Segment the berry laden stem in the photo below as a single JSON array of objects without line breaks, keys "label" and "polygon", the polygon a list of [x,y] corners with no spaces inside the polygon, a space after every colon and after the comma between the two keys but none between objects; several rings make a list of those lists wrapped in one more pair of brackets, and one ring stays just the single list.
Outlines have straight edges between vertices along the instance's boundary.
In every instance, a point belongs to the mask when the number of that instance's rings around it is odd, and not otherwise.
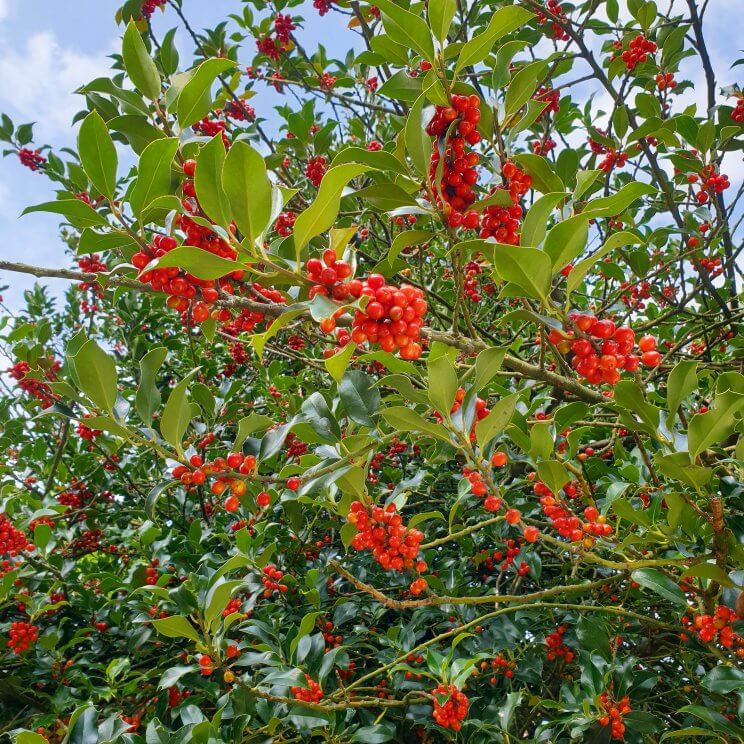
[{"label": "berry laden stem", "polygon": [[[121,287],[144,292],[157,293],[151,286],[130,278],[103,275],[64,269],[55,269],[8,261],[0,261],[0,270],[23,273],[38,277],[58,278],[89,283],[100,282],[106,286]],[[503,364],[509,370],[529,379],[538,380],[571,393],[580,399],[590,403],[609,405],[607,398],[600,393],[590,389],[575,380],[561,376],[523,361],[511,355],[506,355]],[[293,306],[268,303],[259,303],[243,297],[223,296],[214,303],[220,307],[235,308],[245,308],[277,318]],[[423,327],[422,335],[433,341],[439,341],[457,348],[467,353],[475,354],[490,347],[484,342],[445,332]]]}]

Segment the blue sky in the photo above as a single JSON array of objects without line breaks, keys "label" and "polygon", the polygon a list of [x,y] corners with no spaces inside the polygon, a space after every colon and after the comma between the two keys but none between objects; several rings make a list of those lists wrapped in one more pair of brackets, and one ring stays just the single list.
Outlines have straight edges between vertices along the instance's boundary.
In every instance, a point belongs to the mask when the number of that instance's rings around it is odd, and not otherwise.
[{"label": "blue sky", "polygon": [[[109,54],[119,49],[119,29],[113,19],[119,0],[0,0],[0,110],[8,113],[17,122],[36,121],[35,142],[51,144],[55,149],[74,144],[75,133],[69,123],[80,106],[81,99],[73,94],[75,88],[93,78],[109,72]],[[55,267],[69,265],[58,235],[58,219],[38,213],[19,219],[23,207],[54,197],[51,187],[44,177],[22,168],[15,157],[0,160],[0,223],[4,236],[2,254],[5,259]],[[710,50],[720,83],[729,84],[744,78],[744,66],[730,70],[731,62],[744,54],[738,51],[744,29],[742,10],[743,0],[709,0],[705,19],[707,35],[711,42]],[[309,54],[322,42],[330,55],[342,58],[353,37],[344,25],[346,19],[331,13],[320,19],[310,2],[291,12],[307,19],[297,36]],[[240,13],[243,4],[238,0],[184,0],[184,11],[196,29],[214,25],[230,13]],[[2,295],[12,309],[21,306],[23,290],[34,284],[31,277],[0,272],[0,285],[11,285]],[[704,86],[700,66],[692,63],[685,72],[697,85],[686,97],[704,111]],[[725,169],[732,181],[732,194],[743,176],[741,153],[726,159]],[[160,34],[178,23],[171,9],[155,16],[155,26]],[[269,117],[276,99],[265,92],[252,101],[261,115]],[[43,280],[59,292],[67,282]],[[184,32],[179,33],[182,48],[190,48]],[[672,0],[676,10],[682,12],[684,0]]]}]

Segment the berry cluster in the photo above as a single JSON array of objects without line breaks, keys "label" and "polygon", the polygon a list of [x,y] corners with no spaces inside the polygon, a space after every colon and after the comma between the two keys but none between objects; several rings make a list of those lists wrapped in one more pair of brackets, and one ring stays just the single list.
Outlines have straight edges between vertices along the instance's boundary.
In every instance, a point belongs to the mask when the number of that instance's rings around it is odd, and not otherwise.
[{"label": "berry cluster", "polygon": [[22,621],[10,623],[8,646],[12,650],[14,654],[19,655],[28,649],[38,638],[38,627]]},{"label": "berry cluster", "polygon": [[543,512],[550,521],[552,526],[561,536],[574,542],[581,540],[584,535],[580,519],[574,515],[568,507],[560,502],[550,489],[543,483],[539,481],[533,485],[533,492],[539,496]]},{"label": "berry cluster", "polygon": [[733,121],[740,124],[744,122],[744,97],[737,98],[735,107],[731,114],[731,117]]},{"label": "berry cluster", "polygon": [[616,703],[611,699],[607,692],[603,692],[600,696],[600,704],[607,713],[598,719],[601,726],[611,726],[611,738],[619,740],[624,740],[625,726],[621,719],[623,715],[629,713],[631,710],[629,699],[627,695]]},{"label": "berry cluster", "polygon": [[291,689],[292,695],[299,701],[311,703],[319,703],[323,697],[323,692],[321,686],[308,675],[306,673],[305,678],[307,687],[293,686]]},{"label": "berry cluster", "polygon": [[[480,98],[476,95],[466,96],[454,95],[452,99],[452,106],[437,106],[433,117],[426,129],[427,134],[438,138],[446,135],[451,128],[454,129],[443,147],[444,155],[440,155],[440,148],[434,147],[430,161],[429,178],[437,195],[437,207],[445,213],[450,227],[455,228],[462,226],[466,229],[476,229],[479,222],[479,214],[475,211],[466,209],[477,199],[473,187],[479,178],[476,168],[479,158],[476,152],[466,152],[466,145],[476,145],[482,138],[476,127],[481,118],[480,107]],[[437,183],[437,174],[441,164],[441,181]]]},{"label": "berry cluster", "polygon": [[464,477],[468,479],[471,493],[476,496],[485,496],[483,504],[484,509],[490,512],[496,512],[502,507],[502,500],[493,494],[489,494],[487,485],[483,482],[481,473],[476,470],[471,469],[467,467],[463,467],[462,473]]},{"label": "berry cluster", "polygon": [[166,0],[144,0],[142,5],[141,12],[142,17],[146,19],[150,19],[153,14],[158,8],[165,8]]},{"label": "berry cluster", "polygon": [[0,514],[0,555],[5,556],[15,557],[24,551],[32,552],[36,547],[30,542],[28,537],[23,531],[18,529],[13,525],[5,514]]},{"label": "berry cluster", "polygon": [[701,204],[707,203],[710,197],[710,193],[720,194],[731,186],[727,175],[719,173],[715,164],[711,164],[704,166],[698,175],[701,180],[700,189],[696,196],[697,201]]},{"label": "berry cluster", "polygon": [[612,385],[616,384],[620,378],[621,370],[635,373],[640,363],[647,367],[655,367],[661,362],[661,355],[656,349],[656,338],[648,335],[641,337],[637,343],[640,356],[634,353],[636,343],[634,331],[628,327],[617,327],[613,321],[606,319],[599,320],[595,316],[572,313],[569,317],[577,331],[567,333],[555,330],[551,331],[548,338],[562,353],[573,352],[571,363],[578,374],[592,384],[606,383]]},{"label": "berry cluster", "polygon": [[[439,725],[458,732],[461,728],[461,723],[466,717],[468,712],[469,702],[467,696],[452,685],[445,686],[441,684],[431,691],[434,698],[433,705],[434,709],[433,718]],[[447,700],[442,704],[439,700],[444,697]]]},{"label": "berry cluster", "polygon": [[292,211],[287,211],[279,214],[274,224],[275,231],[282,237],[286,237],[292,234],[295,221],[297,215]]},{"label": "berry cluster", "polygon": [[674,73],[658,73],[655,78],[656,85],[659,90],[674,90],[677,86],[677,82],[674,78]]},{"label": "berry cluster", "polygon": [[[18,383],[18,387],[26,393],[41,402],[41,407],[44,409],[50,408],[55,403],[58,398],[52,391],[48,384],[42,380],[30,375],[31,368],[28,362],[24,361],[19,361],[12,365],[7,371],[10,376]],[[61,367],[60,361],[54,361],[45,372],[47,380],[52,381],[56,380],[56,373]]]},{"label": "berry cluster", "polygon": [[599,162],[597,166],[599,170],[603,171],[605,173],[611,172],[614,167],[620,168],[624,167],[629,157],[629,153],[625,152],[618,152],[613,148],[606,149],[606,154],[602,161]]},{"label": "berry cluster", "polygon": [[414,596],[418,596],[424,592],[428,587],[428,583],[423,577],[419,577],[412,582],[409,587],[410,594]]},{"label": "berry cluster", "polygon": [[319,187],[326,170],[326,159],[323,155],[309,158],[305,171],[307,177],[316,188]]},{"label": "berry cluster", "polygon": [[567,626],[564,623],[556,628],[556,630],[546,636],[545,641],[547,648],[547,660],[552,661],[562,658],[568,663],[572,662],[576,656],[575,652],[564,643],[563,638],[567,630]]},{"label": "berry cluster", "polygon": [[18,150],[18,156],[22,165],[28,168],[32,171],[36,171],[46,163],[46,158],[42,156],[38,150],[32,150],[28,148],[22,148]]},{"label": "berry cluster", "polygon": [[[639,34],[629,42],[627,49],[621,52],[620,56],[626,67],[627,71],[633,71],[638,64],[646,61],[649,55],[653,54],[657,51],[657,47],[656,43],[648,39],[643,34]],[[613,44],[617,50],[622,49],[622,42],[616,40]],[[611,59],[615,59],[614,55]]]},{"label": "berry cluster", "polygon": [[286,593],[288,588],[286,584],[280,583],[284,573],[271,563],[264,567],[262,571],[263,575],[262,579],[262,583],[264,587],[263,598],[269,598],[274,592],[278,592],[282,594]]},{"label": "berry cluster", "polygon": [[358,344],[366,343],[377,344],[385,351],[393,352],[399,348],[402,359],[417,360],[423,351],[418,341],[423,325],[423,318],[427,310],[427,304],[422,290],[409,285],[403,285],[399,288],[386,284],[385,278],[379,274],[371,274],[363,283],[356,279],[347,283],[349,295],[354,298],[367,296],[369,300],[364,310],[357,310],[353,317],[351,339]]},{"label": "berry cluster", "polygon": [[239,121],[254,121],[256,117],[255,109],[246,101],[241,99],[227,101],[223,113],[225,117]]},{"label": "berry cluster", "polygon": [[[551,15],[551,17],[561,21],[566,21],[567,17],[562,5],[556,0],[549,0],[546,4],[546,9]],[[569,36],[562,26],[555,21],[551,21],[551,29],[553,38],[557,41],[563,41],[568,40]],[[538,11],[537,16],[538,22],[543,25],[547,23],[547,18],[544,12]]]},{"label": "berry cluster", "polygon": [[524,172],[513,162],[508,161],[503,164],[502,173],[503,185],[492,191],[508,190],[512,205],[508,207],[493,205],[487,207],[484,211],[479,234],[481,238],[493,237],[498,242],[513,245],[519,244],[519,237],[520,219],[523,213],[523,209],[519,202],[521,198],[532,187],[532,178]]},{"label": "berry cluster", "polygon": [[700,641],[707,643],[716,642],[727,648],[731,649],[738,646],[742,656],[744,656],[744,637],[740,636],[734,632],[732,625],[737,619],[736,613],[725,605],[719,605],[716,609],[714,614],[696,614],[691,618],[684,616],[681,622],[687,632],[696,634]]},{"label": "berry cluster", "polygon": [[313,282],[313,286],[309,289],[309,295],[311,299],[319,294],[340,301],[347,299],[350,293],[349,284],[343,281],[352,275],[352,267],[347,261],[338,260],[335,251],[329,248],[323,252],[322,259],[314,258],[307,259],[306,268],[309,280]]},{"label": "berry cluster", "polygon": [[351,544],[354,549],[360,551],[368,549],[372,551],[373,557],[386,570],[402,571],[413,567],[424,534],[418,530],[406,528],[401,517],[397,512],[395,504],[391,503],[384,507],[375,506],[368,508],[358,500],[351,504],[347,520],[356,527],[358,531]]},{"label": "berry cluster", "polygon": [[[499,654],[492,659],[490,664],[492,677],[488,680],[491,684],[495,684],[498,680],[496,675],[502,675],[508,679],[512,679],[514,675],[515,662],[510,660],[501,654]],[[481,669],[484,670],[488,667],[488,662],[481,662]]]},{"label": "berry cluster", "polygon": [[328,13],[332,8],[333,0],[313,0],[313,6],[318,12],[321,17]]}]

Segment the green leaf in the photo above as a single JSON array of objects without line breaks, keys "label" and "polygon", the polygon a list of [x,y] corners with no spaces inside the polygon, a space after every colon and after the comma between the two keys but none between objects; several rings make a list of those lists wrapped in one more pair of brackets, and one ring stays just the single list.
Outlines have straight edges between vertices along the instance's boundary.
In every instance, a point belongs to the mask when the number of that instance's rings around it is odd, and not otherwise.
[{"label": "green leaf", "polygon": [[446,418],[448,418],[456,397],[458,386],[457,374],[451,357],[447,353],[432,359],[428,359],[428,378],[427,387],[428,397],[433,407]]},{"label": "green leaf", "polygon": [[149,351],[139,361],[140,375],[140,380],[135,399],[135,406],[140,417],[147,426],[151,425],[153,415],[159,407],[161,402],[161,395],[159,389],[155,383],[156,375],[166,358],[168,352],[165,347],[158,347]]},{"label": "green leaf", "polygon": [[570,263],[585,250],[588,237],[588,224],[589,218],[581,214],[567,219],[557,224],[549,231],[545,240],[544,250],[551,257],[553,272],[559,271]]},{"label": "green leaf", "polygon": [[533,181],[533,187],[538,191],[544,194],[555,192],[564,191],[565,189],[563,182],[552,169],[547,159],[539,155],[528,153],[524,153],[513,156],[513,160],[521,166],[531,177]]},{"label": "green leaf", "polygon": [[481,448],[485,448],[490,441],[501,434],[510,422],[515,410],[519,395],[514,393],[495,402],[488,415],[484,418],[477,422],[475,429],[478,443]]},{"label": "green leaf", "polygon": [[642,568],[636,570],[631,573],[632,580],[644,587],[652,591],[670,601],[682,607],[687,607],[687,602],[684,593],[674,581],[657,569],[649,568]]},{"label": "green leaf", "polygon": [[580,286],[588,272],[596,262],[615,249],[629,244],[642,243],[643,239],[633,233],[626,231],[621,231],[610,236],[599,250],[591,256],[575,265],[569,274],[567,280],[566,292],[567,296],[567,302],[571,292]]},{"label": "green leaf", "polygon": [[502,280],[516,284],[527,296],[538,299],[546,303],[551,289],[552,265],[549,256],[544,252],[535,248],[514,246],[497,243],[490,245],[493,255],[493,264],[496,271]]},{"label": "green leaf", "polygon": [[484,31],[465,43],[460,51],[455,68],[456,75],[464,67],[471,66],[480,62],[486,58],[491,51],[496,41],[507,34],[520,28],[532,18],[533,14],[518,6],[513,5],[499,9],[493,14],[488,26]]},{"label": "green leaf", "polygon": [[236,63],[226,58],[212,58],[204,61],[196,69],[183,87],[177,99],[177,117],[179,125],[183,129],[204,118],[211,110],[213,101],[211,90],[214,83],[219,75],[235,67]]},{"label": "green leaf", "polygon": [[737,415],[744,407],[744,395],[737,393],[732,390],[728,390],[716,396],[712,407],[708,412],[696,415],[691,418],[688,428],[688,450],[693,461],[702,452],[710,446],[728,438],[733,432],[738,420]]},{"label": "green leaf", "polygon": [[166,618],[153,620],[152,624],[159,633],[170,638],[186,638],[196,642],[201,642],[202,640],[198,632],[185,616],[175,615]]},{"label": "green leaf", "polygon": [[179,145],[177,138],[166,138],[156,140],[149,144],[143,151],[139,161],[137,178],[130,193],[130,203],[136,215],[141,216],[146,208],[160,196],[172,194],[175,180],[172,173],[172,164]]},{"label": "green leaf", "polygon": [[146,270],[174,267],[181,268],[199,279],[208,280],[218,279],[244,267],[244,265],[229,259],[223,258],[204,249],[189,245],[180,245],[147,265]]},{"label": "green leaf", "polygon": [[294,240],[296,255],[299,257],[301,251],[312,238],[320,234],[332,226],[338,214],[342,191],[352,179],[372,169],[367,165],[352,163],[346,163],[329,169],[324,176],[316,197],[312,204],[297,217],[294,227]]},{"label": "green leaf", "polygon": [[574,201],[578,201],[591,187],[602,173],[598,168],[594,170],[582,170],[577,173],[576,178],[577,185],[573,192]]},{"label": "green leaf", "polygon": [[[660,410],[646,401],[641,386],[635,382],[628,380],[622,380],[616,384],[614,400],[621,412],[627,416],[634,425],[630,428],[641,429],[656,438],[660,420]],[[641,427],[628,413],[636,413],[642,422]]]},{"label": "green leaf", "polygon": [[78,149],[82,166],[96,189],[109,199],[113,199],[115,190],[118,159],[115,147],[105,122],[98,112],[93,110],[84,120],[80,128],[78,138]]},{"label": "green leaf", "polygon": [[659,472],[671,479],[691,486],[697,489],[703,488],[711,479],[713,472],[711,468],[703,467],[693,464],[687,452],[676,452],[664,455],[656,454],[655,461]]},{"label": "green leaf", "polygon": [[428,7],[430,25],[435,37],[442,43],[446,40],[449,30],[457,8],[456,0],[430,0]]},{"label": "green leaf", "polygon": [[379,389],[374,386],[375,381],[368,375],[358,370],[354,370],[345,374],[339,386],[339,395],[345,410],[351,420],[361,425],[373,428],[375,424],[373,417],[379,409],[381,398]]},{"label": "green leaf", "polygon": [[290,656],[293,656],[301,639],[309,634],[314,628],[317,618],[323,615],[323,612],[314,611],[304,615],[302,619],[297,633],[290,643]]},{"label": "green leaf", "polygon": [[73,358],[74,364],[81,389],[97,407],[112,414],[118,393],[118,378],[115,364],[112,358],[104,352],[94,340],[87,340]]},{"label": "green leaf", "polygon": [[226,158],[226,149],[220,132],[198,151],[194,183],[199,204],[206,215],[217,224],[225,227],[229,226],[231,215],[230,204],[223,188],[222,181],[223,166]]},{"label": "green leaf", "polygon": [[159,497],[168,489],[179,485],[179,480],[168,480],[160,483],[153,487],[149,492],[144,505],[144,510],[149,519],[156,520],[157,515],[155,509]]},{"label": "green leaf", "polygon": [[[509,84],[505,98],[505,115],[507,120],[516,114],[531,98],[537,88],[539,82],[544,79],[547,71],[547,63],[538,61],[527,65],[516,73]],[[515,10],[518,6],[512,6]]]},{"label": "green leaf", "polygon": [[244,580],[232,580],[219,583],[215,583],[206,594],[204,616],[207,627],[215,630],[219,623],[222,613],[235,591],[244,584]]},{"label": "green leaf", "polygon": [[420,176],[425,177],[428,173],[432,147],[432,141],[427,133],[424,120],[427,100],[426,95],[423,94],[417,98],[410,111],[406,120],[404,133],[406,148],[416,171]]},{"label": "green leaf", "polygon": [[521,232],[521,245],[525,246],[538,247],[544,239],[548,228],[548,218],[551,213],[561,201],[565,200],[569,195],[563,192],[545,194],[535,201],[526,213]]},{"label": "green leaf", "polygon": [[719,665],[714,667],[702,678],[701,682],[704,687],[714,693],[725,695],[744,689],[744,671],[738,668],[727,666]]},{"label": "green leaf", "polygon": [[261,358],[266,344],[271,339],[285,327],[296,318],[305,313],[305,307],[295,307],[283,311],[281,315],[274,319],[266,332],[253,335],[250,340],[250,344],[255,350],[260,359]]},{"label": "green leaf", "polygon": [[157,100],[161,94],[161,80],[157,68],[146,47],[137,27],[133,21],[128,24],[123,40],[122,54],[125,70],[137,89],[146,97],[152,100]]},{"label": "green leaf", "polygon": [[101,227],[109,227],[108,221],[88,204],[77,198],[70,198],[52,201],[25,208],[21,214],[24,215],[35,212],[48,212],[62,215],[67,218],[70,224],[78,228]]},{"label": "green leaf", "polygon": [[324,360],[324,366],[333,379],[339,384],[356,350],[356,344],[351,342],[346,344],[343,348]]},{"label": "green leaf", "polygon": [[506,352],[506,348],[491,347],[479,353],[475,362],[475,385],[478,392],[482,391],[491,381],[497,373],[501,369]]},{"label": "green leaf", "polygon": [[716,582],[722,586],[730,588],[734,587],[735,585],[726,572],[715,563],[703,562],[691,566],[683,571],[681,576],[685,578],[692,577],[697,577],[706,579]]},{"label": "green leaf", "polygon": [[264,414],[254,412],[240,419],[238,423],[238,432],[233,447],[233,451],[240,451],[246,438],[255,432],[265,430],[273,425],[273,420]]},{"label": "green leaf", "polygon": [[429,29],[423,18],[397,5],[390,0],[381,0],[377,5],[383,15],[383,24],[388,35],[396,42],[415,50],[433,64],[435,54],[433,43]]},{"label": "green leaf", "polygon": [[197,370],[193,370],[173,388],[163,411],[160,421],[160,431],[163,438],[181,454],[181,442],[191,419],[191,407],[187,398],[187,390],[189,382]]},{"label": "green leaf", "polygon": [[414,432],[422,433],[447,442],[451,441],[445,427],[427,420],[415,411],[406,407],[401,406],[384,409],[382,412],[382,416],[385,420],[394,430]]},{"label": "green leaf", "polygon": [[667,381],[667,409],[670,415],[669,422],[671,423],[683,399],[688,396],[691,392],[697,388],[698,382],[696,371],[698,363],[696,360],[684,360],[675,365],[669,375]]},{"label": "green leaf", "polygon": [[233,144],[225,160],[222,175],[222,185],[232,210],[232,214],[238,227],[252,246],[270,222],[273,202],[273,190],[267,174],[266,164],[260,153],[241,139]]},{"label": "green leaf", "polygon": [[657,189],[645,183],[635,181],[625,185],[614,195],[600,198],[589,201],[586,205],[584,212],[587,213],[591,212],[591,217],[613,217],[618,215],[624,211],[635,201],[643,196],[657,193]]},{"label": "green leaf", "polygon": [[506,86],[510,77],[510,66],[513,58],[527,43],[521,40],[508,41],[500,47],[496,55],[496,60],[493,68],[492,81],[492,88],[496,91]]},{"label": "green leaf", "polygon": [[730,721],[718,712],[706,707],[697,705],[688,705],[679,709],[679,713],[689,713],[703,721],[715,731],[735,737],[740,741],[744,740],[744,729],[735,723]]},{"label": "green leaf", "polygon": [[548,486],[553,493],[557,494],[571,479],[566,467],[560,462],[553,460],[546,460],[538,463],[537,468],[539,478]]}]

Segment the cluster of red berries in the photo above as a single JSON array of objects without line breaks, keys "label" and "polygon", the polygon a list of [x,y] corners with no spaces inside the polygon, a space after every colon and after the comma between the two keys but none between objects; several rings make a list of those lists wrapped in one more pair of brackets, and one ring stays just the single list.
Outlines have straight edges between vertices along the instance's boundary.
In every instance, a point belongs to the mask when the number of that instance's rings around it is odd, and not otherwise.
[{"label": "cluster of red berries", "polygon": [[[649,55],[654,54],[657,50],[657,44],[646,38],[643,34],[639,34],[629,42],[627,49],[621,52],[620,57],[623,61],[628,71],[633,71],[638,64],[646,61]],[[622,49],[623,45],[621,41],[614,41],[613,46],[618,50]],[[616,57],[614,55],[611,58],[613,61]]]},{"label": "cluster of red berries", "polygon": [[487,207],[484,211],[479,234],[481,238],[493,237],[498,242],[513,245],[519,245],[520,219],[523,213],[523,209],[519,202],[521,198],[532,187],[532,178],[511,161],[507,161],[503,166],[502,171],[503,185],[492,191],[508,190],[512,205],[508,207],[493,205]]},{"label": "cluster of red berries", "polygon": [[348,262],[338,259],[334,250],[329,248],[322,253],[322,260],[314,257],[307,260],[306,267],[308,277],[313,284],[308,293],[311,299],[319,294],[340,301],[347,299],[350,293],[349,283],[343,281],[352,275],[352,267]]},{"label": "cluster of red berries", "polygon": [[316,188],[319,187],[326,170],[326,158],[323,156],[317,156],[309,159],[305,169],[305,174],[307,177]]},{"label": "cluster of red berries", "polygon": [[501,508],[502,504],[501,499],[494,495],[488,493],[488,486],[483,482],[481,472],[471,469],[467,467],[463,467],[462,475],[469,480],[471,494],[478,496],[485,496],[483,506],[486,511],[495,512]]},{"label": "cluster of red berries", "polygon": [[10,623],[8,646],[12,650],[14,654],[19,655],[28,649],[38,638],[38,627],[22,621]]},{"label": "cluster of red berries", "polygon": [[343,641],[343,636],[334,634],[333,632],[334,626],[331,621],[323,621],[318,618],[317,625],[320,630],[326,644],[326,650],[340,646]]},{"label": "cluster of red berries", "polygon": [[308,675],[306,673],[305,678],[307,687],[293,686],[291,689],[292,695],[299,701],[311,703],[319,703],[323,697],[323,692],[321,686]]},{"label": "cluster of red berries", "polygon": [[321,17],[328,13],[331,9],[333,4],[333,0],[313,0],[313,6],[318,12]]},{"label": "cluster of red berries", "polygon": [[210,115],[205,116],[203,119],[193,124],[191,129],[196,133],[211,138],[220,133],[226,150],[230,148],[231,142],[226,132],[227,126],[226,122],[217,118],[220,115],[216,111],[211,115],[216,118],[210,118]]},{"label": "cluster of red berries", "polygon": [[28,148],[22,148],[18,150],[18,156],[22,165],[28,168],[32,171],[36,171],[46,162],[46,158],[42,156],[38,150],[32,150]]},{"label": "cluster of red berries", "polygon": [[296,214],[292,211],[287,211],[279,214],[274,224],[274,228],[278,235],[282,237],[287,237],[292,234],[294,225],[296,218]]},{"label": "cluster of red berries", "polygon": [[405,359],[414,360],[419,358],[422,352],[421,346],[417,341],[420,337],[424,317],[428,306],[421,289],[405,284],[398,288],[392,285],[387,285],[384,277],[379,274],[371,274],[365,281],[351,280],[347,285],[350,297],[370,297],[364,311],[358,309],[353,316],[351,340],[358,344],[366,343],[379,344],[382,350],[389,352],[400,350],[400,356]]},{"label": "cluster of red berries", "polygon": [[[434,709],[433,714],[433,718],[439,725],[458,732],[461,728],[461,723],[467,716],[469,705],[469,701],[466,695],[459,690],[453,685],[445,686],[441,684],[431,691],[434,698],[433,705]],[[446,696],[446,701],[442,704],[439,699]]]},{"label": "cluster of red berries", "polygon": [[[475,415],[473,424],[470,433],[470,438],[471,442],[475,442],[476,438],[475,431],[475,426],[477,422],[485,418],[490,412],[487,406],[487,402],[483,399],[477,397],[475,403]],[[450,410],[450,414],[453,414],[460,410],[467,391],[461,387],[456,392],[455,400]],[[439,412],[435,411],[434,416],[440,422],[444,419]],[[484,494],[475,494],[479,496]]]},{"label": "cluster of red berries", "polygon": [[621,168],[624,167],[629,157],[629,153],[625,152],[618,152],[613,148],[609,148],[606,152],[604,159],[597,164],[598,169],[605,173],[609,173],[615,167]]},{"label": "cluster of red berries", "polygon": [[[603,536],[607,537],[613,534],[613,527],[608,523],[605,515],[600,515],[595,506],[587,506],[584,510],[584,517],[587,521],[582,524],[582,530],[586,535]],[[585,538],[585,544],[587,544],[587,538]]]},{"label": "cluster of red berries", "polygon": [[334,86],[337,80],[337,76],[333,76],[326,72],[325,72],[319,77],[318,81],[320,89],[325,92],[329,92]]},{"label": "cluster of red berries", "polygon": [[[707,643],[717,642],[730,650],[736,646],[740,647],[741,655],[744,656],[744,638],[734,632],[732,625],[737,619],[736,613],[725,605],[719,605],[716,609],[714,614],[697,614],[690,617],[684,616],[681,621],[683,626],[687,632],[696,634],[700,641]],[[682,638],[686,638],[685,633]]]},{"label": "cluster of red berries", "polygon": [[[224,116],[239,121],[254,121],[256,117],[255,109],[243,99],[238,99],[227,102],[223,111]],[[216,114],[220,114],[217,110]]]},{"label": "cluster of red berries", "polygon": [[36,547],[31,543],[26,533],[18,529],[13,525],[5,514],[0,514],[0,555],[14,557],[25,551],[32,552]]},{"label": "cluster of red berries", "polygon": [[731,114],[732,120],[737,123],[744,123],[744,97],[737,98],[735,107]]},{"label": "cluster of red berries", "polygon": [[479,178],[475,167],[480,159],[475,151],[466,152],[466,145],[476,145],[482,138],[476,127],[481,118],[480,107],[480,98],[476,95],[466,96],[454,95],[451,106],[437,106],[433,117],[427,126],[426,131],[430,136],[444,137],[452,126],[454,130],[445,143],[441,182],[435,183],[441,159],[439,148],[434,147],[430,161],[429,178],[437,195],[437,207],[445,213],[450,227],[455,228],[462,226],[466,229],[476,229],[479,222],[479,214],[474,210],[465,211],[477,199],[473,188]]},{"label": "cluster of red berries", "polygon": [[[512,679],[515,674],[514,670],[515,666],[515,662],[510,660],[501,654],[499,654],[490,661],[491,673],[492,675],[489,680],[492,685],[497,683],[498,680],[496,675],[502,675],[508,679]],[[485,671],[489,667],[488,663],[484,661],[485,662],[481,662],[481,670]]]},{"label": "cluster of red berries", "polygon": [[710,197],[709,192],[717,194],[721,193],[730,187],[730,183],[727,175],[718,173],[716,164],[705,165],[698,175],[701,180],[700,189],[696,196],[697,201],[701,204],[707,203]]},{"label": "cluster of red berries", "polygon": [[647,367],[655,367],[661,362],[661,355],[656,349],[657,341],[653,336],[647,335],[641,337],[637,343],[640,356],[634,353],[636,343],[634,331],[628,327],[617,327],[613,321],[606,319],[599,320],[593,315],[572,313],[569,317],[578,333],[584,334],[578,337],[572,332],[567,333],[555,330],[549,333],[549,341],[556,346],[561,353],[572,352],[573,356],[571,363],[578,374],[592,384],[606,383],[612,385],[616,384],[620,378],[620,371],[635,372],[641,363]]},{"label": "cluster of red berries", "polygon": [[278,592],[282,594],[286,593],[288,588],[286,584],[279,583],[285,574],[273,564],[269,564],[262,569],[263,574],[262,581],[264,588],[263,594],[264,598],[269,598],[274,592]]},{"label": "cluster of red berries", "polygon": [[[18,383],[18,387],[30,396],[39,400],[43,409],[49,408],[55,403],[58,398],[52,391],[47,382],[30,375],[31,368],[28,362],[24,361],[19,361],[12,365],[7,371],[10,376]],[[47,380],[52,381],[56,380],[56,373],[61,368],[61,364],[57,359],[46,369],[45,374]]]},{"label": "cluster of red berries", "polygon": [[146,19],[150,19],[153,14],[158,8],[165,8],[166,0],[144,0],[141,9],[141,13],[142,17]]},{"label": "cluster of red berries", "polygon": [[151,561],[150,565],[146,567],[145,572],[145,585],[156,585],[159,577],[159,573],[157,569],[159,565],[159,559],[153,558]]},{"label": "cluster of red berries", "polygon": [[[546,4],[546,10],[550,13],[552,17],[564,21],[567,17],[562,5],[556,0],[549,0]],[[569,36],[562,26],[555,21],[551,21],[551,28],[553,37],[558,41],[568,40]],[[540,24],[547,24],[546,14],[538,10],[537,15],[537,19]]]},{"label": "cluster of red berries", "polygon": [[419,577],[412,582],[409,587],[409,591],[412,596],[418,596],[422,594],[428,587],[428,582],[423,577]]},{"label": "cluster of red berries", "polygon": [[619,740],[624,740],[625,726],[622,720],[622,716],[630,712],[631,708],[628,695],[626,695],[616,703],[611,699],[607,692],[603,692],[600,696],[600,704],[607,713],[599,718],[600,726],[611,726],[611,738]]},{"label": "cluster of red berries", "polygon": [[371,550],[374,558],[384,569],[402,571],[413,567],[424,535],[419,530],[407,528],[403,523],[401,515],[397,513],[395,504],[390,503],[384,507],[374,506],[369,508],[359,501],[355,501],[351,505],[347,520],[356,527],[358,531],[350,544],[356,551]]},{"label": "cluster of red berries", "polygon": [[566,663],[572,662],[576,655],[574,651],[564,643],[563,637],[567,630],[566,624],[561,624],[556,630],[547,635],[545,639],[545,643],[547,647],[547,660],[552,661],[562,657]]},{"label": "cluster of red berries", "polygon": [[563,505],[546,485],[539,480],[533,486],[534,493],[540,497],[540,503],[543,511],[550,521],[552,526],[561,536],[574,542],[581,540],[584,534],[582,528],[580,519],[573,514],[568,507]]},{"label": "cluster of red berries", "polygon": [[674,77],[674,73],[660,73],[656,75],[655,80],[657,86],[659,90],[672,90],[676,88],[678,84]]},{"label": "cluster of red berries", "polygon": [[74,510],[78,510],[92,501],[93,497],[93,493],[87,486],[85,482],[73,478],[70,483],[68,488],[57,495],[56,499],[59,504],[67,506]]}]

